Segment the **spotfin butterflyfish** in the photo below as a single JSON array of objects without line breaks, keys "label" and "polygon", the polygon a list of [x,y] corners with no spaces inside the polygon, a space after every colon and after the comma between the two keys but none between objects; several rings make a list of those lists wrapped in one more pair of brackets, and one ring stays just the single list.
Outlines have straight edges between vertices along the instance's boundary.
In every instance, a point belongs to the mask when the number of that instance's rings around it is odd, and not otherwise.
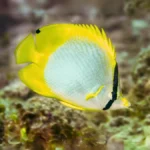
[{"label": "spotfin butterflyfish", "polygon": [[58,100],[63,104],[70,107],[81,110],[97,111],[102,110],[106,110],[110,108],[119,108],[131,106],[127,99],[123,97],[121,93],[119,80],[118,65],[116,61],[116,54],[115,49],[110,39],[106,35],[103,29],[99,29],[96,25],[64,24],[53,24],[37,29],[34,34],[32,33],[27,36],[17,47],[15,51],[15,56],[17,64],[21,64],[26,63],[27,65],[19,71],[19,76],[22,81],[30,88],[37,93],[44,96],[54,98]]}]

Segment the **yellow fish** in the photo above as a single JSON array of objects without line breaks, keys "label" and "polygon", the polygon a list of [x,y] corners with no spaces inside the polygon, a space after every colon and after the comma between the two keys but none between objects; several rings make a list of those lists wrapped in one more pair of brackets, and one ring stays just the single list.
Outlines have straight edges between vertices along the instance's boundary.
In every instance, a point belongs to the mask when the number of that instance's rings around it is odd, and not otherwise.
[{"label": "yellow fish", "polygon": [[118,66],[116,60],[116,55],[114,47],[109,39],[106,35],[103,29],[99,30],[97,26],[93,25],[62,24],[56,24],[43,27],[36,30],[35,34],[30,34],[20,43],[16,49],[15,54],[17,64],[27,63],[27,66],[19,71],[19,76],[22,81],[30,88],[37,93],[47,97],[52,97],[58,99],[63,104],[76,109],[85,110],[94,110],[98,111],[103,109],[104,110],[111,108],[127,107],[130,105],[127,99],[123,98],[120,89],[119,83]]}]

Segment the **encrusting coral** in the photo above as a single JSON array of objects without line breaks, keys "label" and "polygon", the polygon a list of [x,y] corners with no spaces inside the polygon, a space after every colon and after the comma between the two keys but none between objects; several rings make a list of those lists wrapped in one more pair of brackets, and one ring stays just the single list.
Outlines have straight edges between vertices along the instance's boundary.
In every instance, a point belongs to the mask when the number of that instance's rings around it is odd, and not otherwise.
[{"label": "encrusting coral", "polygon": [[138,144],[139,150],[146,150],[149,146],[150,132],[149,134],[150,114],[150,102],[149,87],[150,82],[149,80],[150,72],[149,68],[150,52],[150,47],[143,49],[137,57],[135,65],[132,74],[134,85],[131,89],[128,96],[127,96],[131,103],[131,108],[127,109],[120,109],[108,111],[103,111],[98,113],[84,112],[72,109],[64,106],[54,99],[38,96],[30,91],[25,85],[16,80],[1,90],[0,95],[0,137],[1,147],[5,150],[9,147],[12,149],[25,148],[33,150],[37,150],[54,149],[59,148],[63,150],[68,150],[72,149],[77,150],[111,150],[117,146],[120,147],[124,147],[127,149],[136,149]]},{"label": "encrusting coral", "polygon": [[[0,140],[1,144],[0,147],[3,147],[4,150],[8,148],[8,142],[9,144],[9,148],[14,149],[18,149],[19,147],[26,148],[33,150],[37,150],[54,149],[59,148],[63,150],[68,150],[72,149],[77,150],[106,150],[104,149],[111,150],[117,146],[121,147],[125,147],[127,149],[136,149],[138,144],[139,150],[146,150],[149,146],[150,133],[149,132],[150,116],[149,118],[150,113],[149,100],[150,102],[149,87],[149,83],[150,69],[149,71],[150,48],[148,47],[140,52],[140,53],[137,57],[137,61],[135,64],[132,75],[134,83],[135,84],[127,96],[131,103],[131,108],[127,109],[120,109],[108,111],[103,111],[98,113],[84,112],[76,110],[66,107],[62,105],[57,101],[50,98],[41,97],[34,94],[23,85],[16,81],[12,83],[3,89],[0,93],[0,115],[1,119],[0,124]],[[23,92],[25,88],[25,92]]]}]

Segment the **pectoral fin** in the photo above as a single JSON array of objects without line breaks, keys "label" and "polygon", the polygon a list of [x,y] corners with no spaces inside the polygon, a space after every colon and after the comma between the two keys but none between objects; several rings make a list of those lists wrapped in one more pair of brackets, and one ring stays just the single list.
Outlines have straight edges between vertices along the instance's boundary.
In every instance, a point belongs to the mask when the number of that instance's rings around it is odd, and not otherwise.
[{"label": "pectoral fin", "polygon": [[104,85],[103,85],[99,87],[96,92],[87,94],[85,99],[88,100],[92,99],[90,98],[95,98],[101,91],[104,87]]}]

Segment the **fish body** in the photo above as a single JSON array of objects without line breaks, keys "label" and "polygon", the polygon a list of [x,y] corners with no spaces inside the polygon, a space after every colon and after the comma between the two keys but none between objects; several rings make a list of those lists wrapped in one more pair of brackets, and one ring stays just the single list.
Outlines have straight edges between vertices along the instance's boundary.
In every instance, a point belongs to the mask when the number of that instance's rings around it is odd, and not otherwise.
[{"label": "fish body", "polygon": [[[117,66],[115,49],[110,40],[106,35],[103,29],[100,31],[97,26],[89,25],[63,24],[54,24],[37,29],[35,34],[30,34],[20,43],[16,49],[15,54],[17,64],[28,63],[28,65],[19,71],[19,76],[22,81],[30,88],[37,93],[48,97],[52,97],[58,99],[63,104],[76,109],[85,110],[94,110],[98,111],[102,109],[105,110],[111,108],[129,106],[129,102],[121,96],[121,93],[119,83],[118,64]],[[122,100],[117,100],[119,98]]]}]

